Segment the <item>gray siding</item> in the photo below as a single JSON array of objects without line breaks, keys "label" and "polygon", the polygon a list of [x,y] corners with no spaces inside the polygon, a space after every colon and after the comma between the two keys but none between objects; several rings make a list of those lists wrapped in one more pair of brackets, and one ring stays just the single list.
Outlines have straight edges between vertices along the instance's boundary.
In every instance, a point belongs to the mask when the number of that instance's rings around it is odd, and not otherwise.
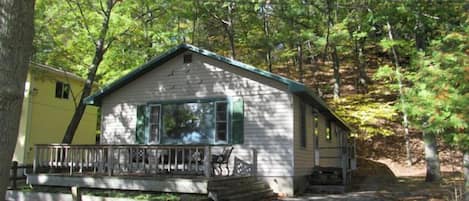
[{"label": "gray siding", "polygon": [[303,147],[301,143],[301,119],[300,106],[301,100],[295,96],[294,101],[294,134],[294,164],[295,176],[309,175],[311,172],[314,165],[314,153],[313,130],[313,124],[312,107],[306,103],[306,121],[305,119],[306,125],[306,147]]},{"label": "gray siding", "polygon": [[[319,156],[320,160],[320,164],[318,165],[325,167],[341,167],[340,150],[336,148],[342,145],[340,145],[339,137],[343,137],[341,135],[336,133],[335,130],[337,126],[334,122],[331,122],[332,135],[330,140],[326,140],[326,136],[327,118],[322,115],[320,115],[319,122],[319,130],[320,128],[319,136],[319,140],[320,152]],[[337,157],[335,158],[332,157]]]},{"label": "gray siding", "polygon": [[244,134],[244,145],[235,145],[234,155],[244,160],[251,160],[251,149],[257,149],[258,176],[293,176],[293,121],[293,98],[287,91],[286,86],[260,76],[245,72],[229,65],[197,54],[193,54],[193,62],[189,64],[182,64],[182,53],[161,66],[137,79],[104,98],[102,102],[102,143],[106,144],[135,143],[136,106],[151,101],[173,100],[224,97],[242,97],[245,103]]}]

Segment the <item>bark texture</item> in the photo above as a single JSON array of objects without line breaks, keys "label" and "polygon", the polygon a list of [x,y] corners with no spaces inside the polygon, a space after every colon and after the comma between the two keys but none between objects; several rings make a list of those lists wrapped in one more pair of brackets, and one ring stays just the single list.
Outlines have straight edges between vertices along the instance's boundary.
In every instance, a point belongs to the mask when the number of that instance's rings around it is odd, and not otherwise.
[{"label": "bark texture", "polygon": [[33,24],[34,8],[34,0],[0,0],[0,87],[0,142],[1,146],[0,151],[0,200],[4,200],[5,194],[9,181],[9,176],[11,161],[17,139],[22,103],[29,62],[32,52],[32,42],[34,30]]},{"label": "bark texture", "polygon": [[439,181],[441,180],[440,169],[440,163],[438,154],[436,137],[434,133],[428,132],[424,132],[423,137],[425,149],[426,172],[426,179],[425,177],[426,182],[434,182]]}]

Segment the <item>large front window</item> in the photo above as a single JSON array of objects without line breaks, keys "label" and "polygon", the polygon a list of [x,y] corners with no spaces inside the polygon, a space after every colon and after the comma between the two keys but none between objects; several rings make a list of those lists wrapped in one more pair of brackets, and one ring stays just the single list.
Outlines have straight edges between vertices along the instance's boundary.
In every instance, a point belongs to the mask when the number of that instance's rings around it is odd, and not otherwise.
[{"label": "large front window", "polygon": [[226,101],[207,101],[204,102],[163,103],[149,105],[149,119],[148,126],[149,130],[148,135],[148,143],[153,144],[209,144],[228,143],[228,120],[229,108]]}]

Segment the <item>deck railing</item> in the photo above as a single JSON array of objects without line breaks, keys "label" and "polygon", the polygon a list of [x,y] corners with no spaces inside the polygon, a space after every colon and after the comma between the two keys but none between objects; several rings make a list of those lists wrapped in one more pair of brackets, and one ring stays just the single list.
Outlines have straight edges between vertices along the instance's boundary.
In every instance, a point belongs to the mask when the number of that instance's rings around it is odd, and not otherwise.
[{"label": "deck railing", "polygon": [[71,175],[75,174],[96,175],[130,175],[135,176],[142,175],[146,176],[153,175],[171,174],[212,176],[211,158],[213,146],[205,145],[100,145],[79,145],[57,144],[40,144],[35,146],[35,154],[33,168],[33,173],[40,173],[41,171],[67,173]]}]

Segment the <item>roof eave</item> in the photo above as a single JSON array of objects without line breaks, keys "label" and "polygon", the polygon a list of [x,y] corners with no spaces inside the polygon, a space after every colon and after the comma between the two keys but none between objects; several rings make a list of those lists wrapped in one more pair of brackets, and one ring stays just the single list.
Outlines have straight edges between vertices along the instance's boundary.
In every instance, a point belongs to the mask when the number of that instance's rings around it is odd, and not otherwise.
[{"label": "roof eave", "polygon": [[349,131],[351,131],[352,130],[350,126],[343,121],[336,113],[331,110],[323,100],[315,95],[314,92],[305,86],[301,84],[293,84],[289,85],[289,91],[294,94],[298,95],[300,98],[305,99],[311,99],[306,101],[312,101],[313,103],[314,104],[320,106],[315,109],[317,109],[321,112],[325,113],[332,118],[338,122],[341,126]]}]

